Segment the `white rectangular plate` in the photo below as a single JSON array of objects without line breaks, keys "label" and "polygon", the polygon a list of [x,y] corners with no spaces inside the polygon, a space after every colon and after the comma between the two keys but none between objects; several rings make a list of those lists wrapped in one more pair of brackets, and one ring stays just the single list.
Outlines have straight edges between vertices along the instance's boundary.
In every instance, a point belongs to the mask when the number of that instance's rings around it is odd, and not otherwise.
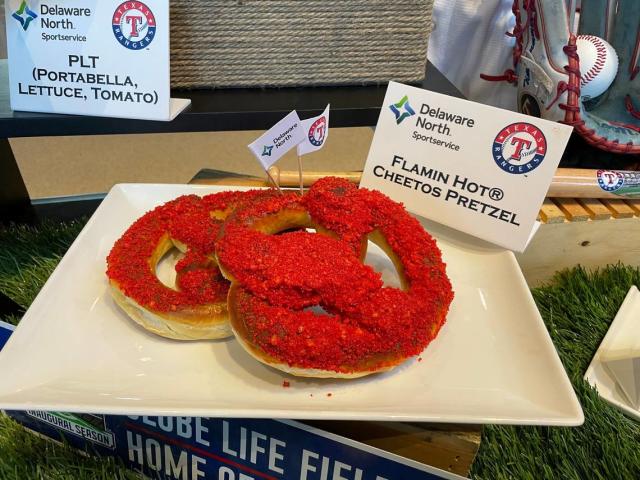
[{"label": "white rectangular plate", "polygon": [[[438,239],[456,295],[445,326],[419,359],[412,359],[391,372],[348,381],[301,379],[288,376],[254,361],[235,340],[192,342],[178,342],[155,336],[136,326],[113,302],[107,288],[105,259],[112,246],[133,221],[154,206],[186,193],[204,194],[224,190],[220,187],[128,184],[114,187],[66,254],[16,329],[0,356],[0,409],[35,409],[98,413],[318,419],[353,419],[444,422],[563,425],[580,425],[584,415],[512,253],[486,244],[442,226],[425,222],[427,229]],[[392,278],[390,261],[373,247],[367,261],[383,271],[383,278]],[[290,382],[290,388],[283,388],[284,379]]]},{"label": "white rectangular plate", "polygon": [[617,384],[614,378],[600,360],[605,353],[616,341],[617,337],[624,335],[639,335],[640,307],[640,292],[636,286],[632,286],[592,360],[585,374],[584,379],[597,390],[599,395],[606,401],[628,415],[640,420],[640,411],[634,408],[627,399],[625,394]]}]

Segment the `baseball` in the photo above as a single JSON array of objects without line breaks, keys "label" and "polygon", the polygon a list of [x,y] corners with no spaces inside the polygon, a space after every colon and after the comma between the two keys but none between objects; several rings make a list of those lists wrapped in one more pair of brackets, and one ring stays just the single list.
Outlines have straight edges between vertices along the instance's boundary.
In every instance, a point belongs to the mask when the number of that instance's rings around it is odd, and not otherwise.
[{"label": "baseball", "polygon": [[576,44],[580,62],[581,80],[580,84],[581,90],[581,98],[585,100],[596,97],[604,93],[610,86],[613,82],[616,76],[619,62],[618,57],[613,47],[606,41],[598,37],[590,35],[578,35]]}]

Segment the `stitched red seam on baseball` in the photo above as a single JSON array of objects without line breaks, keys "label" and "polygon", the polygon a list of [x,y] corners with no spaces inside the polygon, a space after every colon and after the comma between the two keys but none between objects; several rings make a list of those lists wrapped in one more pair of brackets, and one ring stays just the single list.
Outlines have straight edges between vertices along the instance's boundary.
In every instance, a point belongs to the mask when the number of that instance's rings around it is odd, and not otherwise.
[{"label": "stitched red seam on baseball", "polygon": [[617,153],[628,154],[635,154],[640,153],[640,145],[635,145],[632,141],[625,144],[620,144],[618,140],[612,141],[607,138],[597,135],[595,131],[585,126],[585,122],[581,117],[581,110],[577,105],[579,94],[579,82],[580,76],[578,56],[576,52],[576,37],[571,34],[569,42],[563,49],[568,58],[568,64],[565,69],[569,75],[569,83],[565,90],[577,89],[576,96],[569,95],[567,104],[560,103],[558,107],[566,111],[565,119],[560,122],[573,126],[578,133],[591,145],[610,151]]},{"label": "stitched red seam on baseball", "polygon": [[585,74],[581,76],[581,85],[583,86],[587,83],[594,79],[603,69],[607,56],[607,51],[606,47],[599,38],[591,35],[583,35],[578,38],[590,41],[595,47],[598,54],[602,55],[602,57],[599,56],[596,60],[594,64]]}]

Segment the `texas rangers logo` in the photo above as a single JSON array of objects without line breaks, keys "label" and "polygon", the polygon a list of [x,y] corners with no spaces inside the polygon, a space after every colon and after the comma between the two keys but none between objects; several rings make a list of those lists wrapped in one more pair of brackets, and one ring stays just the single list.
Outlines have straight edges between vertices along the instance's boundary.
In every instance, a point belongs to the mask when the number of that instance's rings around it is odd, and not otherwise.
[{"label": "texas rangers logo", "polygon": [[620,172],[616,171],[604,170],[597,170],[597,177],[598,183],[601,189],[608,192],[613,192],[621,188],[624,184],[624,175]]},{"label": "texas rangers logo", "polygon": [[545,157],[547,150],[547,142],[545,136],[539,128],[529,123],[519,122],[510,125],[501,130],[496,137],[493,143],[492,153],[495,161],[498,166],[507,173],[516,174],[525,174],[532,171],[540,165]]},{"label": "texas rangers logo", "polygon": [[310,143],[316,147],[320,147],[324,143],[326,136],[326,117],[322,116],[313,123],[310,127],[308,131],[308,138]]},{"label": "texas rangers logo", "polygon": [[114,34],[119,43],[125,47],[132,50],[139,50],[147,47],[153,41],[156,31],[156,22],[153,12],[142,2],[127,1],[119,5],[115,11],[112,20],[112,26]]}]

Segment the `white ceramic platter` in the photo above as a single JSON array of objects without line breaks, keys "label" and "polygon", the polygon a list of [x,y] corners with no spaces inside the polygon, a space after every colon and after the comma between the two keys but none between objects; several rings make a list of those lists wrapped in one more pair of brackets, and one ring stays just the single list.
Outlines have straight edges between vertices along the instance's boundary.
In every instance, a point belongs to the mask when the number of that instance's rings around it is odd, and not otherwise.
[{"label": "white ceramic platter", "polygon": [[640,333],[639,323],[640,315],[640,292],[636,286],[632,286],[592,360],[584,376],[585,380],[596,389],[602,398],[626,414],[640,420],[640,412],[631,405],[623,391],[617,384],[614,378],[601,361],[601,357],[605,357],[605,352],[611,348],[621,336],[636,335]]},{"label": "white ceramic platter", "polygon": [[[105,259],[112,246],[133,221],[154,206],[186,193],[204,194],[224,189],[220,187],[127,184],[114,187],[66,254],[0,354],[0,409],[32,409],[100,413],[313,419],[343,419],[562,425],[580,425],[584,415],[512,253],[483,243],[439,225],[425,222],[427,229],[438,239],[456,295],[447,322],[438,336],[418,359],[413,358],[392,372],[349,381],[307,380],[291,377],[256,362],[233,339],[211,342],[180,342],[160,338],[139,328],[113,303],[107,288]],[[384,271],[383,277],[393,281],[394,274],[389,259],[373,247],[366,262]],[[284,379],[290,382],[290,388],[283,388]],[[166,265],[160,275],[168,277]]]}]

